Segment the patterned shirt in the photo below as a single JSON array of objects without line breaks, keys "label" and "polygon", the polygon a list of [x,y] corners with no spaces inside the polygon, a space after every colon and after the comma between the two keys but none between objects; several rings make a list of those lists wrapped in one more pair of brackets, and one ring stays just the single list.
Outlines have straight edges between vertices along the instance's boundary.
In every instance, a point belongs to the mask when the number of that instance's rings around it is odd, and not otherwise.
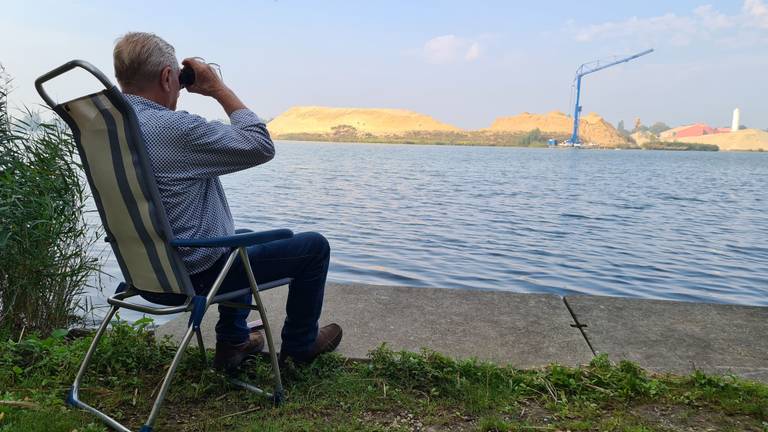
[{"label": "patterned shirt", "polygon": [[[246,169],[269,161],[274,157],[275,149],[264,122],[249,109],[237,110],[230,115],[231,126],[215,121],[210,122],[199,116],[183,111],[173,111],[154,102],[136,95],[124,94],[137,115],[141,132],[145,140],[148,154],[155,176],[161,200],[174,236],[181,239],[204,238],[234,235],[234,226],[232,216],[219,176]],[[226,248],[211,249],[203,248],[180,248],[179,252],[190,274],[198,273],[209,268],[226,252]]]}]

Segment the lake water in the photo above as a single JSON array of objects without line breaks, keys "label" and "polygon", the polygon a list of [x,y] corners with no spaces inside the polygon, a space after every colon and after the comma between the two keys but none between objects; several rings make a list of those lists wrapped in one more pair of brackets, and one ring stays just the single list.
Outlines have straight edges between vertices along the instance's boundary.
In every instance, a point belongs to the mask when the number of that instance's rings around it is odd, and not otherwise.
[{"label": "lake water", "polygon": [[[329,281],[467,289],[490,289],[524,293],[585,294],[768,306],[768,154],[754,153],[566,150],[476,147],[277,142],[277,157],[268,164],[222,178],[237,226],[258,230],[278,228],[324,233],[332,245]],[[106,273],[120,274],[112,256],[106,256]],[[118,281],[104,278],[105,291],[111,293]],[[94,302],[104,303],[102,296],[94,292]]]}]

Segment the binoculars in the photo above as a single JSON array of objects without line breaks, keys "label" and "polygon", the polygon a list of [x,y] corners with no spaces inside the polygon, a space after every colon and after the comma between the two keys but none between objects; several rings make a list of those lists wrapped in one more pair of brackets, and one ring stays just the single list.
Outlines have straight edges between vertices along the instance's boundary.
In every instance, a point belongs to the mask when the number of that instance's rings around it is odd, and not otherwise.
[{"label": "binoculars", "polygon": [[181,88],[186,88],[194,84],[195,80],[195,74],[194,70],[190,67],[184,66],[181,70],[179,74],[179,81]]},{"label": "binoculars", "polygon": [[[195,73],[192,68],[187,66],[183,66],[179,74],[179,81],[181,88],[186,88],[194,84],[195,80]],[[206,63],[204,59],[199,57],[195,57],[195,59],[203,63],[205,63],[210,67],[218,74],[219,78],[223,80],[223,75],[222,75],[220,66],[216,63]]]}]

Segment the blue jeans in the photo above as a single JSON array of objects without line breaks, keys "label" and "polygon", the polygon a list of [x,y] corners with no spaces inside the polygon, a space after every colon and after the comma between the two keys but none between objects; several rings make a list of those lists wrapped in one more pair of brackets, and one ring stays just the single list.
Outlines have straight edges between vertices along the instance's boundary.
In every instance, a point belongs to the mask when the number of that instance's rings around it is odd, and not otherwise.
[{"label": "blue jeans", "polygon": [[[321,313],[326,279],[329,266],[330,248],[328,241],[321,234],[310,232],[298,234],[289,239],[277,240],[246,248],[257,284],[289,277],[294,279],[289,287],[286,309],[286,318],[282,331],[282,351],[293,353],[301,353],[310,349],[318,334],[318,321]],[[250,335],[246,320],[250,310],[219,305],[220,318],[216,326],[217,340],[232,343],[238,343],[246,341]],[[238,256],[218,292],[222,294],[250,287],[242,261]],[[209,269],[190,276],[195,290],[199,295],[207,294],[226,261],[226,254]],[[187,296],[175,294],[142,293],[143,297],[151,302],[163,304],[181,304]],[[251,304],[252,296],[250,293],[230,301]]]}]

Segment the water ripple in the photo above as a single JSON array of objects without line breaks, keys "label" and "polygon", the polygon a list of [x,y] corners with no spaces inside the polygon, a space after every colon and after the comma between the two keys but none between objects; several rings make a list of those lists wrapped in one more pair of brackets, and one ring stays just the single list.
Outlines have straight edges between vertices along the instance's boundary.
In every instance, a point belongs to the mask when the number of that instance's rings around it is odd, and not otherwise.
[{"label": "water ripple", "polygon": [[[768,305],[768,217],[765,206],[768,196],[768,154],[710,153],[570,151],[477,147],[417,146],[278,142],[276,159],[267,165],[222,178],[238,226],[259,230],[286,227],[297,231],[320,231],[328,237],[333,247],[330,281],[565,294],[588,294],[758,305]],[[108,260],[106,272],[117,273],[113,261]]]}]

